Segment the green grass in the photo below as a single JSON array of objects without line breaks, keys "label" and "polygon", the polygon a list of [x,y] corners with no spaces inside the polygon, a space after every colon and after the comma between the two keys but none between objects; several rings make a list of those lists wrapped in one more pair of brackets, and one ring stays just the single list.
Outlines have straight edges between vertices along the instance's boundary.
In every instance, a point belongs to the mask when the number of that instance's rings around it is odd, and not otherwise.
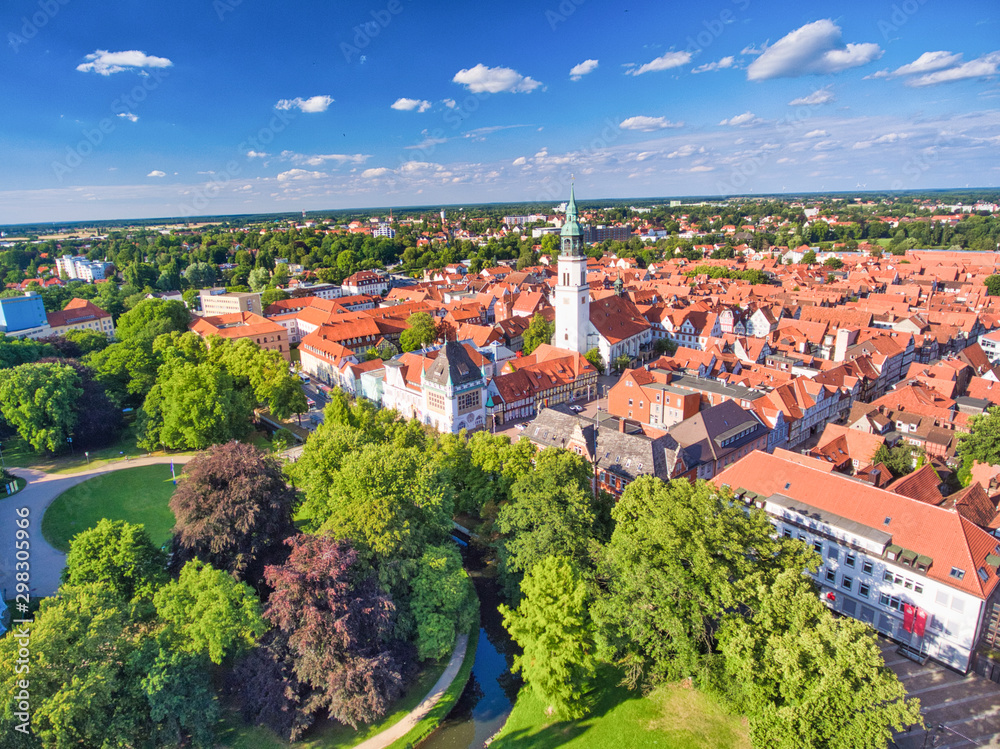
[{"label": "green grass", "polygon": [[167,503],[174,490],[170,477],[170,465],[156,465],[121,470],[97,476],[69,489],[58,497],[48,508],[42,520],[42,532],[47,541],[60,551],[69,551],[69,540],[78,533],[94,526],[100,519],[105,518],[143,524],[152,541],[159,546],[169,541],[175,518]]},{"label": "green grass", "polygon": [[491,749],[546,749],[557,746],[573,749],[621,749],[625,747],[656,747],[660,749],[749,749],[750,745],[744,721],[739,717],[728,714],[715,699],[682,683],[661,686],[646,696],[619,685],[620,673],[612,667],[605,666],[600,669],[594,691],[595,704],[591,715],[579,721],[554,722],[545,714],[545,706],[528,687],[522,689],[507,723],[491,745]]},{"label": "green grass", "polygon": [[305,739],[289,744],[265,727],[245,725],[236,711],[232,710],[227,711],[217,733],[217,744],[235,749],[284,749],[291,747],[306,749],[348,749],[392,726],[404,717],[420,703],[443,672],[448,661],[447,657],[439,662],[434,662],[425,666],[403,696],[394,706],[391,712],[378,722],[367,726],[360,726],[358,730],[331,720],[320,723],[310,730]]},{"label": "green grass", "polygon": [[[120,437],[115,443],[104,448],[89,451],[89,457],[81,450],[57,455],[37,454],[22,438],[15,436],[3,440],[3,456],[8,468],[15,467],[29,468],[52,474],[70,474],[96,468],[122,460],[126,456],[134,458],[148,454],[137,447],[134,419],[130,419]],[[156,456],[168,454],[158,451],[149,454]]]}]

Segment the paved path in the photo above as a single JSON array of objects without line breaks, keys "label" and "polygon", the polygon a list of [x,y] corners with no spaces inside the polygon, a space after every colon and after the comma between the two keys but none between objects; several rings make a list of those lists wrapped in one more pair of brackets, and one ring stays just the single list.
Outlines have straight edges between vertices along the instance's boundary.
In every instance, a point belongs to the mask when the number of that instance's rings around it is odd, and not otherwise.
[{"label": "paved path", "polygon": [[897,645],[880,638],[880,646],[887,666],[892,669],[905,687],[909,696],[919,699],[926,728],[914,728],[894,736],[893,741],[897,749],[927,749],[932,746],[941,749],[973,749],[977,746],[1000,747],[1000,686],[974,674],[963,676],[932,661],[922,666],[897,654]]},{"label": "paved path", "polygon": [[151,465],[174,463],[180,465],[192,460],[191,454],[122,460],[87,471],[70,474],[49,474],[32,469],[14,468],[11,472],[28,480],[27,486],[19,493],[9,498],[0,499],[0,592],[8,599],[13,598],[15,589],[15,538],[17,509],[27,507],[29,511],[31,593],[33,597],[42,597],[54,594],[59,585],[60,576],[65,565],[66,555],[52,547],[41,534],[41,524],[44,513],[53,500],[68,489],[95,476],[119,470]]},{"label": "paved path", "polygon": [[454,680],[463,662],[468,642],[468,634],[462,634],[457,637],[456,646],[444,671],[429,693],[417,707],[397,723],[373,737],[355,746],[354,749],[383,749],[407,734],[419,721],[423,719],[439,700]]}]

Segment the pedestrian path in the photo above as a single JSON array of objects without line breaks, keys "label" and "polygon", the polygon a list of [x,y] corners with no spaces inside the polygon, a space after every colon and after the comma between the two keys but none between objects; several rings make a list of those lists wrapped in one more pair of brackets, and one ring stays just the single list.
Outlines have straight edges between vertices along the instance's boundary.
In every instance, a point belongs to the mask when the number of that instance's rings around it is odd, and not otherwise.
[{"label": "pedestrian path", "polygon": [[380,733],[355,746],[355,749],[383,749],[404,736],[422,720],[437,703],[451,685],[460,670],[468,644],[468,634],[461,634],[456,640],[456,646],[444,671],[423,701],[412,711],[398,722]]}]

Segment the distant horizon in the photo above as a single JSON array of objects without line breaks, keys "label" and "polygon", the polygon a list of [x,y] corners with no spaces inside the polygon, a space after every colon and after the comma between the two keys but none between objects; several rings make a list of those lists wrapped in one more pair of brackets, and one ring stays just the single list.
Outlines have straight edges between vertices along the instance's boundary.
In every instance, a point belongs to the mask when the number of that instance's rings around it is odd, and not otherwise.
[{"label": "distant horizon", "polygon": [[[833,191],[792,191],[784,193],[753,193],[722,196],[698,195],[668,196],[590,197],[578,195],[578,203],[584,206],[594,203],[666,203],[670,201],[720,203],[732,200],[751,200],[772,199],[782,201],[817,199],[824,197],[845,196],[860,199],[868,199],[877,196],[917,196],[954,193],[996,193],[993,198],[1000,202],[1000,187],[987,187],[960,187],[901,190]],[[0,230],[6,233],[24,227],[63,227],[134,222],[186,223],[190,224],[222,222],[234,219],[301,216],[302,211],[287,211],[217,214],[209,214],[198,216],[139,216],[97,219],[40,221],[15,224],[0,224]],[[522,206],[550,204],[554,207],[568,200],[568,192],[564,200],[542,201],[502,201],[443,204],[435,203],[411,205],[360,206],[355,208],[307,209],[305,220],[315,220],[316,216],[310,214],[366,213],[387,214],[390,210],[406,213],[500,206]]]},{"label": "distant horizon", "polygon": [[0,223],[12,225],[333,210],[352,211],[374,206],[562,202],[574,177],[580,195],[749,195],[917,189],[1000,183],[1000,5],[994,0],[820,7],[791,0],[718,0],[675,7],[646,1],[619,8],[574,0],[546,4],[512,0],[493,14],[478,5],[421,6],[408,1],[326,3],[309,0],[292,7],[239,3],[152,0],[140,6],[13,0],[0,7],[0,27],[7,29],[0,117]]}]

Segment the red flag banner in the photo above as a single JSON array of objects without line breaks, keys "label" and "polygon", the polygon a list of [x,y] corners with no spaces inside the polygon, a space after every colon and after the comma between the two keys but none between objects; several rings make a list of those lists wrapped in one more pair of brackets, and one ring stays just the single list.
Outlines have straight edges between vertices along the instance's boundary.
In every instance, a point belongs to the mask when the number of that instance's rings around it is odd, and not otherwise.
[{"label": "red flag banner", "polygon": [[904,604],[904,620],[903,627],[906,632],[913,632],[914,630],[915,607],[910,604]]},{"label": "red flag banner", "polygon": [[835,593],[829,591],[826,595],[827,600],[835,602],[836,601],[836,597]]},{"label": "red flag banner", "polygon": [[926,611],[917,608],[914,623],[914,632],[919,636],[923,638],[927,622],[928,615]]}]

